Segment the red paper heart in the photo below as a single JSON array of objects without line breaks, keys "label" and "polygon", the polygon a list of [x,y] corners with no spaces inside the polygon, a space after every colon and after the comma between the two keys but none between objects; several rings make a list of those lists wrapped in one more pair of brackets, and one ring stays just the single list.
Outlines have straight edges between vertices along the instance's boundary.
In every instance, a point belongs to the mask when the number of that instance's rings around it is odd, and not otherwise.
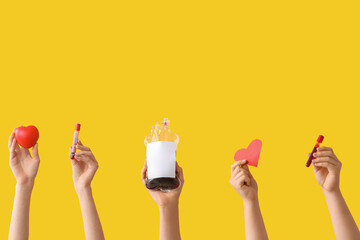
[{"label": "red paper heart", "polygon": [[257,167],[259,159],[261,149],[262,145],[262,141],[258,139],[254,139],[249,145],[247,149],[240,149],[236,152],[234,157],[235,161],[243,160],[247,160],[247,164],[252,166]]},{"label": "red paper heart", "polygon": [[18,144],[25,148],[29,148],[33,147],[36,143],[39,137],[39,133],[38,129],[34,126],[30,125],[31,126],[25,127],[21,126],[15,129],[15,138]]}]

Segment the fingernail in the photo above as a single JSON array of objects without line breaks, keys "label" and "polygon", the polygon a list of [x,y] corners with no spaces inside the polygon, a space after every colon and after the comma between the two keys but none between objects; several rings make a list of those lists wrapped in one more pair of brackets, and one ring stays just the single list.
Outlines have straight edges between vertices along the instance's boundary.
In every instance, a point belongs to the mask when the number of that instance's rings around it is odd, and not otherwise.
[{"label": "fingernail", "polygon": [[317,153],[314,153],[313,156],[316,157],[317,155]]}]

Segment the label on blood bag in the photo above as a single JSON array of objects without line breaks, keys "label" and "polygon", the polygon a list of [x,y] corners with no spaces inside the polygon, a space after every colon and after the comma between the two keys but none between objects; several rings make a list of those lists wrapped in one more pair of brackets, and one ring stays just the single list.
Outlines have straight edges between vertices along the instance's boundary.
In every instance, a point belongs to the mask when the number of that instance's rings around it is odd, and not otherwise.
[{"label": "label on blood bag", "polygon": [[147,151],[146,155],[147,167],[147,174],[149,179],[165,177],[175,178],[175,170],[176,164],[175,153],[176,149],[175,142],[158,141],[156,142],[152,142],[147,144]]}]

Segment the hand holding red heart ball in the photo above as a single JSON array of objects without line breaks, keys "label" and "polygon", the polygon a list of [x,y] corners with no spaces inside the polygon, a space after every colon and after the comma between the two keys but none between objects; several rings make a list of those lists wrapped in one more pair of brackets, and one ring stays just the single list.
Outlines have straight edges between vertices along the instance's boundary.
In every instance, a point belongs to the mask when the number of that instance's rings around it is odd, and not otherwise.
[{"label": "hand holding red heart ball", "polygon": [[[16,179],[18,186],[25,186],[27,190],[31,190],[34,184],[35,177],[36,177],[39,166],[40,160],[38,150],[38,144],[35,142],[38,138],[38,131],[31,128],[25,131],[27,134],[24,134],[22,128],[18,129],[14,129],[9,138],[8,146],[10,153],[10,157],[9,164]],[[21,141],[20,142],[25,146],[31,147],[32,143],[31,140],[35,143],[32,147],[32,156],[30,153],[29,149],[25,147],[20,147],[17,141]],[[26,138],[29,130],[35,131],[35,138],[31,133],[29,139]],[[15,137],[16,131],[18,136],[18,140]]]},{"label": "hand holding red heart ball", "polygon": [[39,138],[39,132],[37,128],[35,126],[31,125],[27,127],[25,127],[21,126],[15,129],[15,138],[18,144],[23,147],[26,148],[30,148],[34,146],[37,142]]}]

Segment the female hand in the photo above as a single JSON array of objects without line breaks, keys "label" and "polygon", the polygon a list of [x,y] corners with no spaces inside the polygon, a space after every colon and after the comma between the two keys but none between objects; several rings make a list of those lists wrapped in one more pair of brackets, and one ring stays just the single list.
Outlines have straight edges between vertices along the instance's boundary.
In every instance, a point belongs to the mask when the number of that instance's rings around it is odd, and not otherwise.
[{"label": "female hand", "polygon": [[234,163],[231,167],[231,176],[230,183],[238,193],[239,193],[242,198],[244,202],[253,201],[257,199],[257,193],[258,189],[257,184],[255,180],[251,174],[247,165],[246,164],[246,160],[242,160]]},{"label": "female hand", "polygon": [[[168,192],[163,192],[159,190],[153,190],[147,189],[148,191],[159,207],[165,207],[169,205],[171,205],[178,204],[178,200],[184,183],[183,171],[181,167],[176,163],[176,176],[179,178],[181,182],[179,187],[175,189]],[[146,160],[143,168],[141,172],[141,178],[145,186],[146,183],[147,173],[147,167]]]},{"label": "female hand", "polygon": [[342,164],[338,159],[331,148],[323,146],[318,148],[316,153],[312,155],[317,158],[312,160],[314,173],[317,180],[321,187],[328,192],[339,191],[339,177]]},{"label": "female hand", "polygon": [[31,156],[30,151],[26,148],[20,147],[16,141],[15,136],[15,128],[9,137],[8,147],[10,151],[10,159],[9,163],[13,173],[17,181],[17,184],[23,185],[26,184],[33,184],[38,171],[40,161],[38,151],[38,144],[36,143],[32,149],[33,156]]},{"label": "female hand", "polygon": [[[79,139],[77,146],[76,144],[76,148],[81,151],[75,153],[75,159],[71,160],[73,172],[73,179],[76,191],[80,190],[81,189],[90,188],[91,184],[91,182],[98,168],[98,163],[95,158],[89,147],[84,146]],[[70,150],[71,152],[71,147]]]}]

